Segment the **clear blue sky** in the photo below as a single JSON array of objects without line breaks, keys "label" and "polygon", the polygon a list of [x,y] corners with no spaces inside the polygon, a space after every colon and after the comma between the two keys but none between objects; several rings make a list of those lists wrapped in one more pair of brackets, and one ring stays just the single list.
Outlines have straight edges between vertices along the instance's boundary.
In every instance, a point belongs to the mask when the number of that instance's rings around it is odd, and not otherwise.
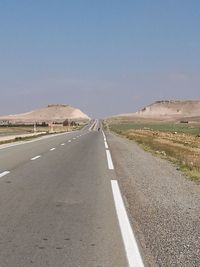
[{"label": "clear blue sky", "polygon": [[45,106],[49,103],[66,103],[80,108],[93,117],[102,117],[107,115],[134,111],[155,100],[164,99],[200,99],[200,0],[142,0],[138,1],[130,0],[45,0],[1,0],[0,5],[0,115],[26,111]]}]

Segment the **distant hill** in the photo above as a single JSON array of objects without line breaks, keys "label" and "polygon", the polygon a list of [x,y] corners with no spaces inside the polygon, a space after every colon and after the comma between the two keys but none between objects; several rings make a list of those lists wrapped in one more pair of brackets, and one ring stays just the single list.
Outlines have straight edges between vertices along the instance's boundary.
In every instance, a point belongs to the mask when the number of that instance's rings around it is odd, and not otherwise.
[{"label": "distant hill", "polygon": [[151,117],[158,117],[163,116],[172,117],[191,117],[200,116],[200,100],[196,100],[178,101],[170,100],[172,101],[157,101],[154,103],[144,108],[140,111],[135,114],[137,115],[146,117],[150,116]]},{"label": "distant hill", "polygon": [[86,121],[90,119],[88,116],[79,109],[69,106],[70,105],[51,104],[44,108],[37,109],[30,112],[19,114],[14,115],[2,116],[1,115],[0,120],[7,120],[13,123],[32,123],[36,122],[40,123],[45,122],[45,123],[54,122],[60,122],[60,123],[67,119],[69,119],[77,121]]},{"label": "distant hill", "polygon": [[150,119],[173,120],[184,118],[196,118],[200,117],[200,100],[164,100],[160,101],[157,101],[145,107],[141,110],[135,113],[134,113],[121,114],[116,117],[134,117]]}]

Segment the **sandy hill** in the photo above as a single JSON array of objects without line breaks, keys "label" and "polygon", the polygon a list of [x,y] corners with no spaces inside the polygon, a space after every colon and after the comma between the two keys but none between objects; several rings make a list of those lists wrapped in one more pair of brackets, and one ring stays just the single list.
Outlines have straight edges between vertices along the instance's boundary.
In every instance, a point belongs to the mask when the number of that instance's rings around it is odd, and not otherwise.
[{"label": "sandy hill", "polygon": [[160,119],[174,119],[187,118],[200,117],[200,100],[183,100],[185,101],[179,100],[163,100],[161,101],[157,101],[152,104],[145,107],[141,110],[135,113],[131,113],[118,115],[120,117],[137,117],[141,118]]},{"label": "sandy hill", "polygon": [[191,117],[200,116],[200,100],[190,100],[186,101],[157,101],[154,103],[144,108],[140,111],[136,113],[136,115],[145,116],[158,117],[163,116],[172,117],[170,116],[181,117]]},{"label": "sandy hill", "polygon": [[49,122],[62,122],[67,119],[76,120],[76,121],[89,120],[90,118],[80,110],[75,108],[68,105],[52,104],[54,105],[48,105],[47,107],[34,110],[30,112],[20,114],[4,116],[0,117],[0,120],[7,120],[13,123],[30,123],[37,122],[39,123],[44,122],[48,123]]}]

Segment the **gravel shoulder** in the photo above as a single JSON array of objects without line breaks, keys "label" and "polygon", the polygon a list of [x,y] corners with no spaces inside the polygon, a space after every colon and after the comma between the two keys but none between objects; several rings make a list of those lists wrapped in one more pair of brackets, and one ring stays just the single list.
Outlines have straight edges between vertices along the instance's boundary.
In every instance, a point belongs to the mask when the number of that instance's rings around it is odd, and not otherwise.
[{"label": "gravel shoulder", "polygon": [[116,174],[119,181],[120,185],[135,233],[138,239],[147,266],[163,266],[200,267],[200,186],[186,178],[173,164],[160,158],[154,156],[150,153],[143,150],[136,144],[128,140],[107,132],[106,134],[115,167]]}]

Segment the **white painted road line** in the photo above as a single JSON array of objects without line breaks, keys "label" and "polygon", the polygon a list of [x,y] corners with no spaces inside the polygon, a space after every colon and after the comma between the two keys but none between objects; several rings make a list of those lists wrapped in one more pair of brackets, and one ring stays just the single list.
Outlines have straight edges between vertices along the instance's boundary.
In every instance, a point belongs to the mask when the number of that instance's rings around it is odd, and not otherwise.
[{"label": "white painted road line", "polygon": [[53,151],[57,148],[51,148],[50,151]]},{"label": "white painted road line", "polygon": [[65,143],[62,143],[61,146],[65,146]]},{"label": "white painted road line", "polygon": [[114,170],[114,167],[111,155],[109,150],[106,150],[107,159],[108,163],[108,167],[110,170]]},{"label": "white painted road line", "polygon": [[0,178],[4,177],[5,176],[10,173],[9,171],[5,171],[1,173],[0,174]]},{"label": "white painted road line", "polygon": [[[16,143],[13,144],[13,143],[5,145],[2,145],[0,146],[0,150],[11,148],[16,146],[29,144],[35,142],[36,142],[50,138],[56,137],[59,136],[66,134],[67,133],[63,133],[59,134],[54,134],[45,136],[39,137],[33,140],[29,141],[20,141]],[[68,132],[67,135],[71,133],[72,132]]]},{"label": "white painted road line", "polygon": [[126,211],[117,181],[112,179],[111,183],[112,189],[115,205],[116,210],[119,222],[121,232],[124,244],[127,257],[129,265],[129,267],[144,267],[144,266],[138,247],[137,243],[132,230],[128,216]]},{"label": "white painted road line", "polygon": [[68,140],[69,144],[71,141],[72,140]]},{"label": "white painted road line", "polygon": [[76,140],[75,136],[73,139]]},{"label": "white painted road line", "polygon": [[106,137],[104,131],[102,131],[103,136],[104,140],[105,141],[106,141]]},{"label": "white painted road line", "polygon": [[105,148],[108,149],[108,145],[106,140],[105,142],[104,140]]},{"label": "white painted road line", "polygon": [[42,156],[39,155],[30,159],[32,160],[30,161],[33,161],[38,159]]}]

